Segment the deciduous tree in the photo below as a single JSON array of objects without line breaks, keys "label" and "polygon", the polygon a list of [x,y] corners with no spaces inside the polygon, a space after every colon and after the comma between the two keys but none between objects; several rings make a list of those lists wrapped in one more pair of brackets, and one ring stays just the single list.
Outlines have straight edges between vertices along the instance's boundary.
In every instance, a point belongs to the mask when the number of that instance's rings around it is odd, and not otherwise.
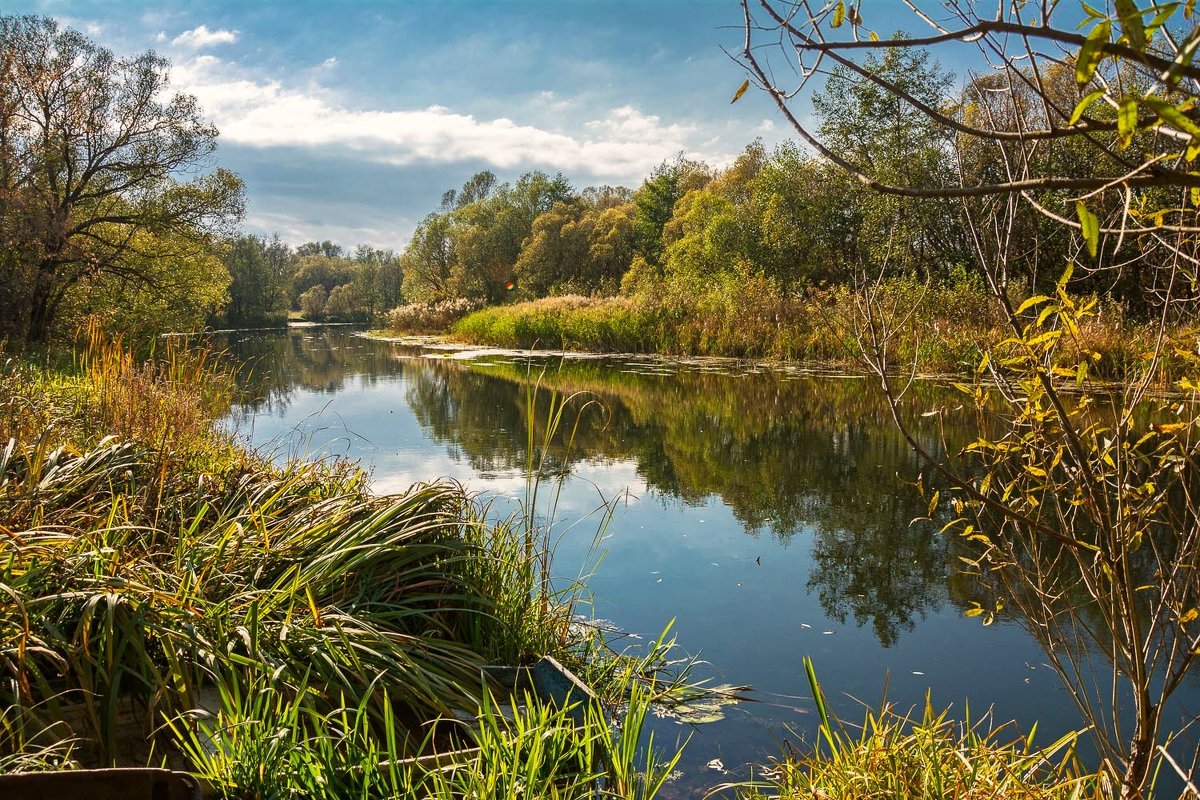
[{"label": "deciduous tree", "polygon": [[9,253],[3,266],[7,306],[17,319],[18,333],[31,341],[45,341],[70,290],[85,281],[107,276],[154,289],[158,275],[145,267],[158,257],[171,255],[153,248],[182,241],[198,243],[226,230],[242,213],[242,183],[234,174],[221,169],[202,174],[216,146],[217,130],[205,121],[194,97],[168,91],[168,62],[151,52],[123,59],[49,18],[5,17],[0,18],[0,234]]}]

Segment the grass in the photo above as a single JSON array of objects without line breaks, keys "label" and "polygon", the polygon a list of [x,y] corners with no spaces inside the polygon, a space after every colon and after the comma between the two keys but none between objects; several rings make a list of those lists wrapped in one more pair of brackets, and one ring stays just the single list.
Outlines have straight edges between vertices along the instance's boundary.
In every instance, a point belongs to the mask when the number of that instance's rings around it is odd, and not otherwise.
[{"label": "grass", "polygon": [[908,800],[968,800],[1000,798],[1015,800],[1076,800],[1111,797],[1115,788],[1104,773],[1083,770],[1074,749],[1079,733],[1069,733],[1046,747],[1034,747],[1036,725],[1027,736],[1018,736],[1011,725],[993,726],[989,716],[977,722],[954,722],[946,711],[936,713],[927,701],[920,717],[899,712],[885,702],[879,711],[867,710],[857,731],[838,720],[827,707],[810,660],[804,662],[821,721],[817,742],[808,754],[788,753],[762,771],[760,780],[728,787],[742,800],[773,798],[780,800],[860,800],[864,798],[904,798]]},{"label": "grass", "polygon": [[[0,771],[166,763],[208,774],[227,797],[308,796],[393,796],[418,785],[436,796],[462,796],[487,784],[491,796],[516,796],[520,783],[542,775],[567,796],[584,796],[584,784],[616,797],[651,797],[659,784],[653,761],[634,769],[646,703],[683,703],[703,694],[683,686],[686,668],[664,681],[674,662],[665,636],[641,659],[614,652],[603,634],[575,619],[582,586],[551,581],[554,502],[540,512],[545,456],[531,468],[526,513],[503,521],[453,482],[422,483],[398,494],[372,495],[362,471],[345,462],[269,464],[211,427],[232,397],[232,377],[211,354],[170,347],[142,362],[96,334],[70,368],[50,369],[14,357],[0,374],[0,594]],[[543,654],[555,655],[632,709],[615,735],[607,718],[592,715],[581,732],[563,722],[563,712],[526,701],[514,722],[503,722],[479,674],[482,663],[529,663]],[[380,771],[380,766],[463,740],[427,723],[474,707],[482,711],[470,739],[481,745],[471,762],[449,772]],[[546,441],[567,421],[570,402],[555,401]]]},{"label": "grass", "polygon": [[[775,282],[758,274],[715,278],[712,285],[665,287],[661,293],[609,298],[559,297],[490,307],[471,313],[448,328],[456,338],[473,343],[506,347],[791,360],[842,364],[857,363],[863,294],[849,287],[809,288],[801,293],[787,293]],[[894,365],[901,370],[915,364],[924,373],[971,373],[984,351],[1011,336],[998,309],[982,287],[968,280],[927,286],[911,278],[888,279],[874,291],[878,309],[890,309],[897,333],[889,347]],[[1090,359],[1094,379],[1117,381],[1135,373],[1154,348],[1154,326],[1132,323],[1120,307],[1110,304],[1074,337],[1069,346]],[[1175,330],[1172,344],[1190,349],[1189,331]],[[1168,357],[1164,381],[1179,377],[1180,365]]]},{"label": "grass", "polygon": [[[173,725],[199,776],[213,788],[217,796],[227,798],[301,796],[310,798],[383,797],[477,798],[653,798],[668,779],[680,755],[659,753],[652,739],[643,746],[644,725],[651,705],[650,695],[636,684],[625,686],[628,702],[617,719],[597,704],[587,707],[579,723],[571,707],[557,708],[526,694],[511,699],[484,689],[477,718],[453,723],[473,746],[416,759],[410,758],[396,745],[403,734],[393,717],[385,720],[381,731],[361,705],[347,705],[327,713],[312,707],[303,687],[273,682],[223,694],[219,707],[212,712],[195,713]],[[433,744],[441,731],[435,727],[426,737]]]}]

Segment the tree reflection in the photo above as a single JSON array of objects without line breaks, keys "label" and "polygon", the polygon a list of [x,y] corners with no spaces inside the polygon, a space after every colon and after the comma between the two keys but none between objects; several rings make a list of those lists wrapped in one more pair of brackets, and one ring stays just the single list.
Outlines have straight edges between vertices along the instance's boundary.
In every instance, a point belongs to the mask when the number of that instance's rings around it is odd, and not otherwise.
[{"label": "tree reflection", "polygon": [[[296,388],[333,394],[353,379],[366,382],[402,375],[406,400],[426,434],[482,474],[523,472],[547,450],[546,473],[561,476],[582,461],[631,461],[648,489],[666,503],[697,504],[718,496],[749,534],[766,532],[786,546],[805,532],[811,536],[813,567],[807,583],[830,618],[871,626],[886,647],[951,596],[947,588],[954,554],[932,524],[910,524],[927,510],[916,492],[903,484],[918,479],[918,463],[892,428],[887,408],[863,380],[823,378],[762,369],[741,371],[727,366],[681,367],[646,361],[523,361],[514,357],[479,363],[425,357],[430,354],[352,336],[345,329],[324,328],[231,340],[230,349],[239,362],[246,412],[284,409]],[[922,385],[907,399],[915,412],[946,403],[949,395],[937,385]],[[565,421],[546,442],[546,427],[554,394],[573,397]],[[965,606],[971,595],[961,585],[951,601]],[[923,432],[933,447],[939,440],[932,429]],[[955,426],[955,414],[945,414],[943,424]]]}]

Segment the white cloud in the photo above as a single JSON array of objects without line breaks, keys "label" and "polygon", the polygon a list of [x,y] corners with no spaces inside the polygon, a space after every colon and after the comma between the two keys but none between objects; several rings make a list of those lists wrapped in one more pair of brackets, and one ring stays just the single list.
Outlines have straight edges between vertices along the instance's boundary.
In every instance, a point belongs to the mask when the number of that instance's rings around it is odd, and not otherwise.
[{"label": "white cloud", "polygon": [[327,58],[322,62],[321,67],[328,69],[335,67],[338,63],[338,59],[332,56]]},{"label": "white cloud", "polygon": [[644,114],[632,106],[623,106],[585,124],[580,132],[566,132],[525,124],[507,118],[483,119],[440,106],[411,109],[359,109],[343,107],[334,94],[319,87],[294,88],[275,80],[255,80],[238,73],[235,65],[205,54],[176,65],[172,81],[178,88],[196,95],[206,112],[220,128],[222,140],[258,148],[290,146],[347,149],[367,160],[399,166],[424,163],[482,162],[503,170],[537,167],[636,183],[654,166],[682,151],[717,162],[729,161],[727,155],[697,151],[694,141],[699,128],[685,124],[665,124],[658,116]]},{"label": "white cloud", "polygon": [[184,32],[172,39],[172,44],[178,46],[196,50],[218,44],[233,44],[239,39],[239,32],[235,30],[220,29],[212,30],[203,24],[195,28]]}]

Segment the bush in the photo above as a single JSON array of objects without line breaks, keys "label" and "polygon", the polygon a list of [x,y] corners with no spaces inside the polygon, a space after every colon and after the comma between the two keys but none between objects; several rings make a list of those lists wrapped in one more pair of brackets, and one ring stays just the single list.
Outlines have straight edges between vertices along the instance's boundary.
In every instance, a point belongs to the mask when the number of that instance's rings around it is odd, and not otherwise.
[{"label": "bush", "polygon": [[456,321],[482,306],[482,302],[463,298],[419,303],[412,303],[394,308],[386,314],[386,330],[397,333],[444,333]]}]

